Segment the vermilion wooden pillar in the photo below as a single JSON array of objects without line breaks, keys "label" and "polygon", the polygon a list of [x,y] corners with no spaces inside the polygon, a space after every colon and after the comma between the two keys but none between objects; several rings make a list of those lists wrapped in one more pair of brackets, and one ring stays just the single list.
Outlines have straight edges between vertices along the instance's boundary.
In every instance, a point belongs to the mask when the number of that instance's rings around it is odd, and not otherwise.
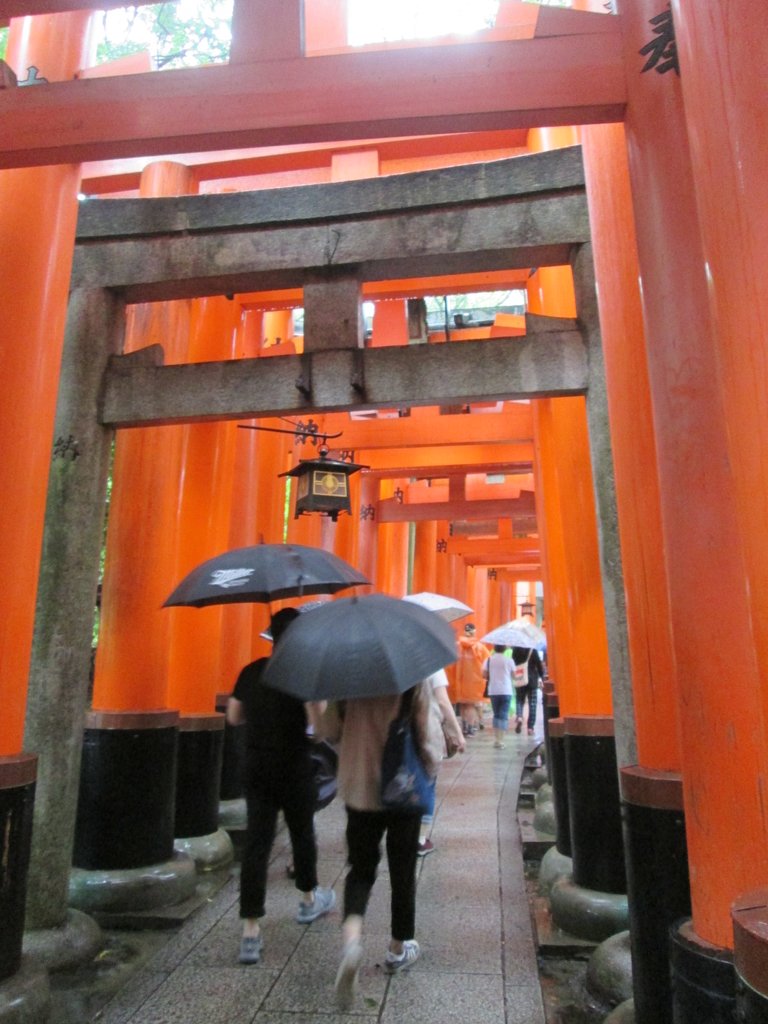
[{"label": "vermilion wooden pillar", "polygon": [[456,595],[452,593],[452,576],[451,557],[447,551],[447,544],[450,534],[450,523],[442,520],[437,522],[436,537],[435,582],[435,589],[437,593],[455,597]]},{"label": "vermilion wooden pillar", "polygon": [[[177,519],[173,537],[175,548],[175,578],[180,580],[197,565],[227,549],[229,537],[236,433],[241,433],[233,422],[190,424],[184,427],[181,451],[182,471],[178,482]],[[207,608],[174,608],[163,611],[170,617],[167,706],[177,707],[182,714],[202,715],[214,713],[216,695],[221,688],[219,657],[223,607],[214,605]],[[194,300],[190,325],[189,362],[200,362],[233,357],[240,310],[239,304],[222,296]]]},{"label": "vermilion wooden pillar", "polygon": [[672,923],[691,913],[678,728],[679,689],[671,632],[655,440],[639,285],[639,272],[624,128],[621,124],[584,127],[582,135],[608,395],[624,577],[638,757],[638,764],[620,766],[628,886],[634,1003],[637,1024],[672,1024],[668,931]]},{"label": "vermilion wooden pillar", "polygon": [[[681,6],[683,66],[691,74],[690,101],[675,73],[659,74],[656,66],[644,71],[637,52],[654,37],[650,19],[660,12],[650,0],[620,4],[629,97],[626,123],[653,408],[656,426],[662,515],[669,580],[670,612],[681,699],[680,734],[694,933],[705,956],[707,944],[721,949],[732,946],[730,906],[736,895],[762,885],[767,835],[762,793],[766,769],[763,695],[751,625],[755,620],[748,587],[746,524],[752,514],[733,471],[733,430],[748,448],[752,442],[752,381],[762,345],[723,312],[745,301],[759,320],[759,307],[738,291],[726,298],[727,287],[754,281],[760,267],[750,262],[751,227],[744,235],[735,225],[728,183],[738,181],[741,223],[747,224],[747,210],[765,212],[744,190],[755,151],[748,146],[743,156],[738,135],[730,136],[729,112],[721,132],[712,126],[725,108],[713,87],[729,90],[722,62],[729,63],[740,84],[732,93],[734,128],[743,127],[742,81],[748,97],[759,87],[758,65],[749,59],[754,45],[765,37],[746,5],[724,25],[717,5],[704,3],[701,18],[691,4]],[[727,223],[735,238],[727,251],[720,252],[705,227]],[[726,384],[733,368],[722,364],[729,343],[743,375]],[[765,478],[752,475],[752,500],[763,501]],[[727,644],[715,643],[710,623],[712,608]],[[706,166],[722,145],[722,162]],[[697,146],[694,162],[689,155],[688,139]],[[697,205],[697,186],[709,203]],[[742,55],[746,62],[743,74],[737,63]],[[744,431],[739,409],[748,417]]]},{"label": "vermilion wooden pillar", "polygon": [[[21,962],[23,928],[61,925],[66,913],[66,878],[59,869],[66,869],[72,831],[58,831],[63,819],[46,823],[63,853],[57,866],[47,858],[45,876],[48,893],[37,893],[46,910],[38,916],[27,910],[28,890],[35,886],[32,840],[35,789],[41,779],[46,789],[37,809],[38,816],[48,807],[49,786],[59,767],[48,754],[58,740],[42,717],[24,739],[31,651],[46,502],[77,209],[80,166],[70,165],[0,171],[0,299],[4,313],[3,339],[0,348],[0,373],[5,387],[0,424],[0,478],[4,493],[0,523],[0,563],[12,585],[5,588],[0,604],[0,808],[3,853],[0,857],[0,913],[3,935],[0,945],[0,984],[14,985],[13,977]],[[88,63],[90,12],[19,19],[10,22],[5,58],[22,82],[33,65],[48,82],[67,80]],[[30,1005],[32,988],[27,980],[15,990],[5,987],[0,1001],[13,1014],[33,1019],[36,1010],[47,1017],[47,982],[42,971],[36,969],[37,1007]]]},{"label": "vermilion wooden pillar", "polygon": [[[167,704],[180,710],[176,781],[174,834],[196,858],[200,853],[194,841],[202,836],[209,845],[218,828],[219,793],[224,739],[223,715],[216,711],[216,696],[226,684],[220,660],[223,617],[222,605],[200,609],[176,608],[163,610],[170,616]],[[174,533],[176,579],[181,579],[198,564],[229,548],[229,544],[236,434],[242,433],[232,421],[184,425],[182,429],[181,464],[176,503],[177,517]],[[231,358],[235,355],[240,316],[240,304],[223,296],[194,300],[190,320],[189,363]],[[231,860],[231,847],[224,833],[220,835],[226,849],[215,854]]]},{"label": "vermilion wooden pillar", "polygon": [[[568,652],[557,649],[556,678],[562,714],[610,714],[612,706],[596,530],[584,402],[582,398],[542,399],[534,412],[545,477],[542,483],[546,512],[551,595],[547,615],[548,631],[556,624],[568,637]],[[549,481],[554,476],[557,491],[554,509],[549,502]],[[560,633],[553,638],[561,647]]]},{"label": "vermilion wooden pillar", "polygon": [[406,300],[383,300],[375,303],[375,308],[370,347],[382,347],[402,345],[408,344],[408,328],[407,305]]},{"label": "vermilion wooden pillar", "polygon": [[[362,478],[360,473],[356,473],[349,480],[351,510],[349,515],[339,515],[334,531],[334,552],[350,564],[359,568],[358,562],[359,552],[360,529],[362,524],[360,517],[362,502],[361,494]],[[367,589],[354,588],[354,593],[366,593]]]},{"label": "vermilion wooden pillar", "polygon": [[[17,755],[21,751],[37,582],[56,399],[76,220],[79,166],[73,165],[0,171],[0,253],[4,270],[0,278],[0,302],[4,311],[3,342],[0,348],[0,375],[4,383],[3,415],[0,419],[0,476],[4,497],[0,519],[0,560],[8,577],[16,582],[3,593],[0,635],[0,755]],[[12,20],[9,30],[6,60],[22,81],[31,65],[48,81],[67,80],[88,62],[90,12]]]},{"label": "vermilion wooden pillar", "polygon": [[413,564],[412,589],[414,593],[425,591],[434,592],[436,584],[437,532],[437,522],[433,520],[418,521],[415,526],[415,547]]},{"label": "vermilion wooden pillar", "polygon": [[[358,526],[357,567],[374,585],[377,577],[378,547],[378,535],[377,504],[379,496],[379,480],[362,471],[354,477],[360,480],[358,506],[352,505],[352,516],[356,517]],[[363,589],[355,587],[355,593],[365,593]]]},{"label": "vermilion wooden pillar", "polygon": [[[174,561],[175,511],[183,427],[167,426],[121,431],[116,439],[99,635],[92,706],[100,710],[140,710],[166,707],[169,616],[159,609],[177,581]],[[126,351],[133,351],[151,344],[162,344],[166,363],[186,362],[189,339],[189,301],[181,300],[130,307],[127,325]],[[140,194],[145,197],[193,193],[197,188],[191,171],[185,166],[167,161],[148,165],[141,177]]]},{"label": "vermilion wooden pillar", "polygon": [[[260,497],[256,468],[259,445],[265,434],[254,430],[236,428],[234,442],[235,448],[230,517],[227,547],[233,549],[256,544],[259,536],[257,513]],[[219,666],[220,692],[226,693],[242,667],[253,658],[253,606],[247,603],[229,605],[222,607],[221,636],[219,650]],[[241,310],[235,343],[237,359],[258,357],[258,342],[262,317],[261,312]]]},{"label": "vermilion wooden pillar", "polygon": [[[253,433],[258,439],[253,468],[258,499],[254,512],[256,525],[256,543],[282,543],[284,539],[286,508],[285,498],[287,478],[279,476],[294,466],[293,439],[288,435],[264,431],[238,431],[242,433]],[[258,636],[269,625],[270,609],[269,604],[256,604],[251,606],[253,621],[253,640],[251,657],[268,656],[272,645]],[[269,419],[260,421],[261,425],[277,428],[286,428],[282,421]],[[237,674],[226,681],[226,687],[232,688]],[[287,514],[292,516],[293,510],[289,507]],[[279,605],[271,609],[276,611]]]},{"label": "vermilion wooden pillar", "polygon": [[[694,927],[702,937],[723,930],[722,905],[736,894],[734,921],[739,982],[737,1008],[749,1023],[768,1014],[768,984],[760,967],[768,956],[765,881],[751,854],[765,845],[766,823],[762,797],[766,766],[766,722],[768,718],[768,621],[768,557],[764,540],[768,495],[768,400],[764,386],[767,357],[768,300],[764,291],[768,263],[768,201],[764,171],[768,147],[761,114],[765,107],[766,30],[764,11],[742,0],[722,6],[708,0],[698,5],[679,1],[673,4],[686,120],[689,129],[695,194],[708,278],[708,297],[720,374],[727,446],[733,473],[735,513],[744,554],[754,663],[742,675],[740,663],[733,668],[740,673],[739,701],[756,673],[763,728],[758,735],[755,728],[756,709],[752,701],[719,720],[720,735],[735,736],[742,757],[732,765],[740,798],[732,804],[747,839],[742,845],[721,818],[718,836],[721,858],[740,857],[734,877],[716,880],[712,862],[706,865],[707,884],[717,888],[715,907],[706,905],[706,892],[694,891]],[[718,805],[725,799],[722,775],[717,790],[717,766],[710,761],[706,784]],[[750,907],[759,907],[744,930]]]},{"label": "vermilion wooden pillar", "polygon": [[[379,556],[377,570],[377,590],[395,597],[402,597],[407,591],[408,563],[408,523],[385,523],[378,526],[378,544]],[[404,483],[400,480],[381,480],[380,495],[382,499],[391,498],[398,487],[404,488]]]}]

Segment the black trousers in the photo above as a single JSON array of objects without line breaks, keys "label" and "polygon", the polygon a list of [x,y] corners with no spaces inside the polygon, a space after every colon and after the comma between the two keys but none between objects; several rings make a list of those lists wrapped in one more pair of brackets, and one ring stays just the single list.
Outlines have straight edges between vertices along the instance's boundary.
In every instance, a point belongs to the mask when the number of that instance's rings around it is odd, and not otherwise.
[{"label": "black trousers", "polygon": [[241,866],[240,901],[240,918],[255,918],[264,916],[269,859],[275,836],[278,813],[282,810],[289,833],[293,852],[296,888],[302,892],[310,892],[317,884],[317,852],[314,828],[315,788],[312,765],[308,755],[301,753],[289,762],[251,763],[246,770],[245,794],[247,807],[247,831]]},{"label": "black trousers", "polygon": [[381,841],[386,835],[386,849],[391,885],[391,934],[393,939],[403,941],[414,938],[415,929],[415,897],[416,887],[415,874],[421,818],[418,814],[389,811],[360,811],[347,807],[347,837],[349,871],[345,880],[344,901],[344,917],[354,914],[364,916],[381,857]]},{"label": "black trousers", "polygon": [[533,729],[535,725],[537,713],[538,685],[538,681],[530,682],[524,687],[516,688],[515,692],[516,700],[516,713],[518,717],[522,718],[526,699],[528,700],[528,728]]}]

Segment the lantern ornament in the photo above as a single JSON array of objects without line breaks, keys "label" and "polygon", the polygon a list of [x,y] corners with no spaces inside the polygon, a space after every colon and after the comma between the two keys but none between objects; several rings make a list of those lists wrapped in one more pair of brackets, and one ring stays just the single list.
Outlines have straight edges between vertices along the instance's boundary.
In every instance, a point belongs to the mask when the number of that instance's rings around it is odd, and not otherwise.
[{"label": "lantern ornament", "polygon": [[309,438],[314,445],[320,440],[317,457],[301,461],[292,469],[277,476],[282,477],[295,477],[297,481],[294,519],[305,513],[316,513],[327,515],[335,522],[340,512],[351,512],[348,478],[356,472],[369,467],[352,462],[352,452],[343,451],[344,459],[330,459],[327,439],[340,437],[342,433],[324,434],[316,429],[316,424],[312,430],[297,424],[292,430],[239,423],[240,428],[287,434],[297,437],[297,443],[305,443]]},{"label": "lantern ornament", "polygon": [[327,515],[335,522],[340,512],[351,512],[349,478],[354,473],[365,467],[359,464],[328,458],[328,448],[321,446],[317,458],[302,460],[292,470],[279,475],[297,478],[294,518],[306,513],[317,513]]}]

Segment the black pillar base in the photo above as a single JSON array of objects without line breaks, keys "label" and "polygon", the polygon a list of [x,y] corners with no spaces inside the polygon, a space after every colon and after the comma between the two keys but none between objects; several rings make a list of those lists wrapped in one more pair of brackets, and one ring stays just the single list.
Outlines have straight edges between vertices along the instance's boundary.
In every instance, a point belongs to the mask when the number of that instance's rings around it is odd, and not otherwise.
[{"label": "black pillar base", "polygon": [[626,893],[626,877],[623,844],[618,776],[613,719],[607,716],[568,715],[563,718],[568,800],[570,820],[571,854],[573,861],[573,878],[576,886],[607,893]]},{"label": "black pillar base", "polygon": [[634,1005],[636,1024],[672,1024],[672,996],[670,980],[669,950],[667,938],[672,924],[691,915],[691,905],[681,776],[675,773],[665,773],[629,765],[621,770],[622,811],[624,829],[631,938]]},{"label": "black pillar base", "polygon": [[732,910],[732,915],[735,945],[734,952],[734,961],[736,972],[736,993],[737,1019],[744,1024],[768,1024],[768,889],[764,888],[745,894],[735,901]]},{"label": "black pillar base", "polygon": [[670,932],[670,959],[673,1007],[673,1022],[679,1024],[736,1024],[736,984],[732,953],[728,950],[714,947],[700,939],[693,931],[691,921],[686,921],[673,927]]},{"label": "black pillar base", "polygon": [[565,751],[564,722],[563,718],[553,718],[548,721],[549,745],[549,770],[551,781],[556,823],[556,845],[558,852],[565,857],[571,857],[570,819]]},{"label": "black pillar base", "polygon": [[73,859],[74,867],[91,871],[123,871],[167,862],[173,857],[177,745],[178,741],[178,713],[174,711],[147,712],[91,712],[86,716]]},{"label": "black pillar base", "polygon": [[224,742],[224,717],[220,714],[204,716],[182,715],[179,720],[179,729],[175,805],[175,837],[185,839],[213,835],[218,829],[219,800]]},{"label": "black pillar base", "polygon": [[0,756],[0,853],[0,982],[4,982],[18,971],[21,964],[28,873],[30,856],[37,760],[35,755]]}]

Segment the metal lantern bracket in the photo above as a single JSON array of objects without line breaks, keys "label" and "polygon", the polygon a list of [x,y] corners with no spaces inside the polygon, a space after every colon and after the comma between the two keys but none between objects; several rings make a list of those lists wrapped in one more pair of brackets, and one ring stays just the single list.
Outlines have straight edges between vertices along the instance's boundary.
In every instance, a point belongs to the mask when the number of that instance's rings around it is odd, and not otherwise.
[{"label": "metal lantern bracket", "polygon": [[311,438],[316,443],[320,441],[317,458],[300,460],[296,467],[277,476],[289,476],[297,479],[294,519],[305,513],[317,513],[328,516],[335,522],[340,512],[351,512],[348,478],[354,473],[369,467],[349,461],[343,461],[329,458],[328,439],[340,437],[342,433],[328,434],[297,429],[291,430],[242,424],[238,424],[244,428],[289,434],[304,439]]}]

